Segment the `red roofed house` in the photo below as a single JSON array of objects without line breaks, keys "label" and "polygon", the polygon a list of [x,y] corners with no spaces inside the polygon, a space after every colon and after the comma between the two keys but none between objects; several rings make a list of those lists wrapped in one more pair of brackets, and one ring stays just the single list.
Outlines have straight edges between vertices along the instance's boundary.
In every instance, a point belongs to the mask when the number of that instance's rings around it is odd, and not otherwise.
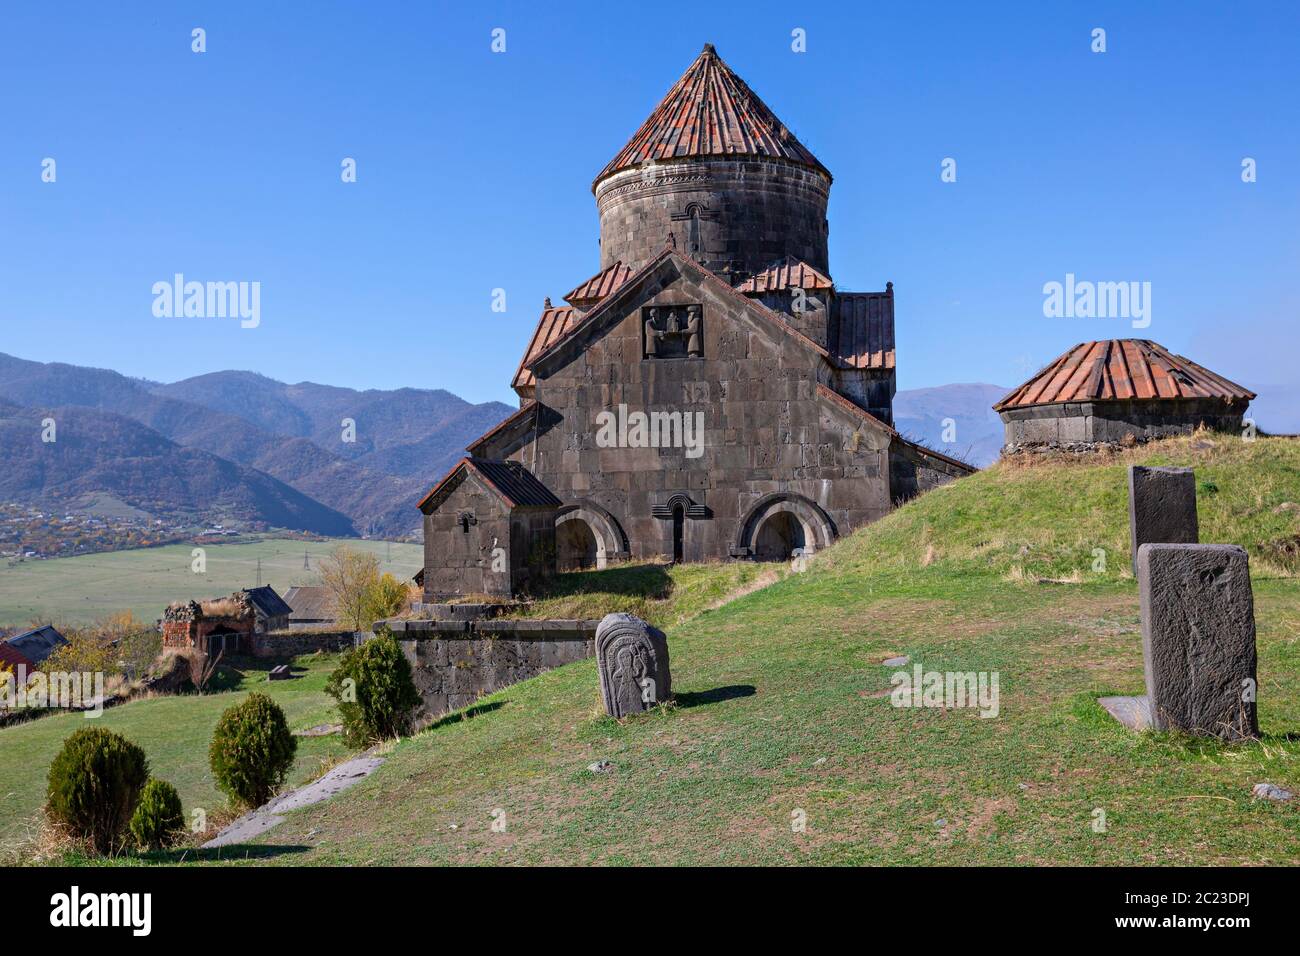
[{"label": "red roofed house", "polygon": [[1256,394],[1153,342],[1139,339],[1092,341],[1075,346],[993,406],[1005,423],[1004,454],[1051,449],[1082,451],[1188,433],[1202,426],[1216,430],[1241,431],[1245,410]]},{"label": "red roofed house", "polygon": [[[734,558],[785,559],[796,551],[816,551],[922,490],[970,473],[972,467],[906,440],[892,428],[895,385],[894,290],[852,293],[838,288],[829,274],[827,205],[832,175],[708,44],[630,140],[592,184],[600,221],[600,268],[554,307],[548,299],[512,382],[521,410],[467,447],[472,458],[455,469],[469,487],[482,462],[512,462],[558,501],[556,540],[559,568],[603,565],[618,558],[688,561]],[[468,585],[480,575],[445,536],[472,507],[460,498],[439,504],[437,488],[422,505],[426,515],[426,595],[446,593],[455,567]],[[493,520],[503,522],[505,504],[491,504]]]}]

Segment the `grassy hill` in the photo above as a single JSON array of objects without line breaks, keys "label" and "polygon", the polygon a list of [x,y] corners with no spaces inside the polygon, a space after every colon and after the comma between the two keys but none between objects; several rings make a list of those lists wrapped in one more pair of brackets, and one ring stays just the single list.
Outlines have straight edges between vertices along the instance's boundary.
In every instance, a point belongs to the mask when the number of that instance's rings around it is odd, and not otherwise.
[{"label": "grassy hill", "polygon": [[[1169,734],[1134,735],[1109,719],[1093,700],[1102,693],[1141,693],[1143,681],[1135,586],[1127,570],[1124,459],[1102,464],[992,469],[923,497],[823,554],[810,569],[669,629],[676,705],[621,724],[599,715],[594,662],[571,665],[492,695],[500,707],[403,741],[375,776],[327,804],[299,812],[262,842],[311,848],[280,860],[297,863],[527,862],[600,863],[1282,863],[1300,857],[1300,806],[1252,801],[1250,786],[1264,780],[1300,791],[1300,587],[1283,560],[1265,560],[1279,541],[1298,532],[1300,441],[1213,439],[1212,447],[1181,439],[1129,454],[1129,459],[1197,466],[1204,541],[1237,541],[1251,547],[1259,629],[1261,742],[1232,748]],[[983,720],[973,710],[895,709],[886,696],[891,672],[881,661],[905,653],[928,669],[1000,672],[1000,716]],[[506,810],[507,833],[491,832],[492,810]],[[1106,572],[1092,572],[1094,547],[1107,550]],[[585,768],[598,759],[612,762],[613,770],[597,776]],[[807,831],[791,832],[794,812],[807,813]],[[1098,809],[1105,811],[1106,833],[1092,829]]]},{"label": "grassy hill", "polygon": [[[1026,468],[1001,465],[924,496],[824,552],[805,573],[788,573],[771,585],[675,623],[667,612],[675,703],[621,724],[600,713],[594,661],[569,665],[484,698],[486,704],[398,744],[376,774],[329,802],[297,812],[258,843],[300,849],[261,862],[337,864],[432,863],[1198,864],[1285,863],[1300,858],[1300,805],[1251,800],[1250,786],[1264,780],[1300,792],[1300,584],[1288,546],[1300,529],[1300,441],[1214,439],[1169,441],[1111,461]],[[1261,741],[1236,747],[1169,734],[1133,734],[1112,721],[1094,702],[1097,695],[1143,691],[1136,591],[1128,566],[1124,465],[1132,460],[1197,466],[1203,541],[1235,541],[1251,548],[1258,627]],[[893,708],[886,659],[902,653],[928,670],[998,672],[1001,693],[998,716],[984,720],[975,710]],[[493,810],[505,811],[506,832],[492,832]],[[1092,571],[1097,548],[1106,553],[1105,570]],[[605,774],[586,769],[597,760],[613,764]],[[807,830],[794,833],[791,820],[803,816]]]},{"label": "grassy hill", "polygon": [[[380,568],[406,580],[422,566],[422,549],[420,545],[368,540],[340,539],[307,542],[293,539],[267,538],[251,542],[205,545],[207,573],[198,576],[191,569],[191,544],[180,544],[22,563],[12,567],[0,566],[0,624],[23,625],[38,615],[58,623],[85,623],[116,611],[131,610],[141,620],[152,621],[160,617],[167,604],[177,600],[217,597],[257,584],[257,566],[261,560],[261,580],[283,594],[292,584],[319,583],[314,577],[320,560],[342,541],[357,549],[372,551],[380,557]],[[308,556],[312,570],[303,570],[304,551]]]}]

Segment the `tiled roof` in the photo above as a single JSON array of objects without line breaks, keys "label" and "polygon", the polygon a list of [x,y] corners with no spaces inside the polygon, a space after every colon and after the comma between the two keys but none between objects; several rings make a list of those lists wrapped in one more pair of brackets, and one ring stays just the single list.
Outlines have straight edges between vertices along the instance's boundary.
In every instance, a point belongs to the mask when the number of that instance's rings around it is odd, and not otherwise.
[{"label": "tiled roof", "polygon": [[618,261],[582,283],[562,298],[572,305],[586,307],[606,297],[627,281],[633,274],[632,268]]},{"label": "tiled roof", "polygon": [[736,286],[737,291],[747,294],[758,294],[795,288],[801,288],[805,290],[824,290],[833,288],[833,283],[831,279],[801,260],[789,256]]},{"label": "tiled roof", "polygon": [[895,367],[894,304],[891,282],[885,292],[857,293],[840,293],[836,295],[834,313],[830,324],[829,350],[841,363],[853,368],[876,368],[889,369]]},{"label": "tiled roof", "polygon": [[68,643],[67,639],[51,625],[44,625],[7,638],[7,643],[34,664],[39,664],[46,660],[57,648]]},{"label": "tiled roof", "polygon": [[1081,401],[1152,400],[1191,398],[1216,398],[1231,403],[1247,403],[1256,397],[1254,393],[1149,340],[1121,339],[1087,342],[1075,346],[994,406],[994,410]]},{"label": "tiled roof", "polygon": [[703,50],[624,147],[596,177],[596,182],[619,170],[638,166],[647,161],[706,156],[758,156],[775,158],[811,167],[831,178],[824,166],[799,142],[754,92],[722,61],[710,43]]},{"label": "tiled roof", "polygon": [[321,586],[293,586],[285,593],[284,600],[291,609],[290,622],[329,622],[337,619],[337,615],[332,597],[328,589]]},{"label": "tiled roof", "polygon": [[582,316],[579,310],[572,306],[548,307],[543,310],[538,325],[512,382],[512,387],[517,388],[532,386],[535,382],[534,377],[527,367],[530,362],[571,330]]},{"label": "tiled roof", "polygon": [[427,514],[432,513],[445,497],[458,486],[471,469],[510,507],[559,507],[562,503],[543,483],[518,462],[465,457],[421,500],[418,507]]},{"label": "tiled roof", "polygon": [[243,589],[257,609],[266,617],[279,617],[291,614],[292,609],[271,586],[265,585],[260,587]]}]

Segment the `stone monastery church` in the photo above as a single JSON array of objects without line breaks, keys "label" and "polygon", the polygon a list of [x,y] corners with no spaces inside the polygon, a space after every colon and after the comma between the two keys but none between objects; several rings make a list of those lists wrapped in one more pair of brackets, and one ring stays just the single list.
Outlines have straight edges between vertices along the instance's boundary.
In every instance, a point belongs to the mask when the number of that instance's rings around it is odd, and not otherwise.
[{"label": "stone monastery church", "polygon": [[895,385],[894,290],[854,292],[838,289],[829,273],[827,203],[833,176],[707,44],[641,127],[592,184],[600,220],[600,268],[554,305],[548,299],[513,380],[520,410],[468,446],[468,455],[423,498],[426,602],[471,595],[510,598],[553,570],[598,567],[623,558],[692,561],[731,559],[779,560],[819,550],[927,488],[969,474],[974,468],[903,438],[892,426]]}]

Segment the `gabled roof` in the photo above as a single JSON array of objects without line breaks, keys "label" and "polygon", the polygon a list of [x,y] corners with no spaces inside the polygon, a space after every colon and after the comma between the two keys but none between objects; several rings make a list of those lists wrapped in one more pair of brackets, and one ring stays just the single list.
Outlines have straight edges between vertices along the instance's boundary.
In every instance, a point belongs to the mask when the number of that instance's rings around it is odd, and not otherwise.
[{"label": "gabled roof", "polygon": [[10,637],[5,641],[33,664],[40,664],[59,647],[68,643],[67,639],[51,625],[44,625]]},{"label": "gabled roof", "polygon": [[967,462],[952,457],[904,436],[891,426],[825,385],[818,383],[816,392],[819,397],[886,433],[890,439],[916,450],[919,454],[931,456],[972,473],[979,470]]},{"label": "gabled roof", "polygon": [[518,462],[465,457],[419,502],[418,509],[429,515],[472,473],[482,481],[483,485],[499,497],[507,507],[559,507],[562,503],[544,484]]},{"label": "gabled roof", "polygon": [[533,374],[528,367],[535,358],[570,332],[582,316],[581,312],[573,306],[552,307],[548,305],[543,311],[533,336],[511,383],[514,389],[532,386],[535,382]]},{"label": "gabled roof", "polygon": [[584,282],[564,296],[564,300],[575,306],[588,307],[609,295],[630,278],[633,274],[632,269],[621,261],[617,261],[611,265]]},{"label": "gabled roof", "polygon": [[1028,381],[1010,393],[993,407],[995,411],[1040,405],[1090,401],[1139,400],[1160,400],[1210,398],[1243,405],[1257,397],[1254,393],[1149,340],[1135,339],[1117,339],[1081,343],[1069,350]]},{"label": "gabled roof", "polygon": [[749,310],[805,348],[831,362],[831,357],[828,351],[790,324],[783,315],[768,308],[759,301],[746,297],[716,275],[680,253],[672,246],[666,246],[659,254],[647,263],[617,290],[588,312],[579,316],[534,354],[532,345],[521,366],[531,371],[550,356],[557,353],[582,330],[596,326],[607,320],[616,306],[626,298],[634,294],[641,282],[668,260],[673,259],[680,270],[692,272],[698,276],[701,282],[714,285],[721,295],[730,297],[743,309]]},{"label": "gabled roof", "polygon": [[836,295],[829,333],[830,351],[841,364],[853,368],[877,368],[890,369],[895,367],[894,296],[890,282],[885,292],[840,293]]},{"label": "gabled roof", "polygon": [[337,616],[332,597],[328,589],[321,586],[293,586],[285,593],[284,600],[291,609],[290,622],[327,622],[336,620]]},{"label": "gabled roof", "polygon": [[259,586],[259,587],[243,589],[256,609],[265,617],[277,617],[291,615],[292,609],[270,585]]},{"label": "gabled roof", "polygon": [[707,45],[638,130],[595,179],[596,183],[619,170],[639,166],[644,162],[708,156],[757,156],[782,160],[810,167],[830,178],[830,173],[793,135],[758,96],[720,59],[711,43]]},{"label": "gabled roof", "polygon": [[758,273],[736,286],[737,291],[747,294],[758,294],[795,288],[801,288],[805,290],[828,290],[834,287],[833,281],[822,273],[806,263],[792,256],[788,256],[762,272]]}]

